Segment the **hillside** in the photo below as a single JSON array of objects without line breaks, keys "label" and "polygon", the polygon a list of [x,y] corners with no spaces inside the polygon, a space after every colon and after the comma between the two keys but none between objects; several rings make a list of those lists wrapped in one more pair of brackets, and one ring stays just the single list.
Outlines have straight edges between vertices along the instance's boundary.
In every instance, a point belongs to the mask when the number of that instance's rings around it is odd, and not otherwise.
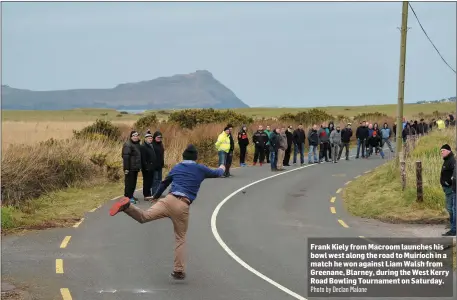
[{"label": "hillside", "polygon": [[35,91],[13,88],[2,84],[2,109],[19,110],[59,110],[85,107],[92,108],[133,109],[137,110],[150,109],[208,108],[244,108],[249,106],[243,102],[229,89],[221,83],[208,71],[202,70],[190,74],[176,75],[169,77],[162,77],[152,80],[133,83],[120,84],[111,89],[85,89],[50,91]]}]

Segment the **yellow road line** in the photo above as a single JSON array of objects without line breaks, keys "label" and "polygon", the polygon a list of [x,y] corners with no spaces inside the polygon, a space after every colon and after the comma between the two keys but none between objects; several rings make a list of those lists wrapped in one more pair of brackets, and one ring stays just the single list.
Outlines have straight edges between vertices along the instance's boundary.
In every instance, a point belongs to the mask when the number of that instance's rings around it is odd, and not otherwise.
[{"label": "yellow road line", "polygon": [[336,197],[332,197],[330,201],[332,203],[334,203],[336,199]]},{"label": "yellow road line", "polygon": [[64,273],[63,268],[63,260],[61,259],[56,259],[56,273],[58,274],[62,274]]},{"label": "yellow road line", "polygon": [[63,300],[72,300],[72,297],[68,288],[61,288],[60,290]]},{"label": "yellow road line", "polygon": [[351,183],[351,181],[349,181],[344,184],[347,185]]},{"label": "yellow road line", "polygon": [[63,240],[60,246],[60,248],[66,248],[71,238],[71,236],[66,236]]},{"label": "yellow road line", "polygon": [[342,190],[342,188],[339,188],[336,192],[338,195]]},{"label": "yellow road line", "polygon": [[330,207],[331,212],[334,214],[336,214],[336,210],[335,207]]},{"label": "yellow road line", "polygon": [[83,217],[80,221],[73,225],[74,228],[76,228],[80,226],[80,225],[84,220],[84,219]]},{"label": "yellow road line", "polygon": [[338,221],[341,225],[342,226],[346,228],[350,228],[349,227],[343,220],[339,219]]}]

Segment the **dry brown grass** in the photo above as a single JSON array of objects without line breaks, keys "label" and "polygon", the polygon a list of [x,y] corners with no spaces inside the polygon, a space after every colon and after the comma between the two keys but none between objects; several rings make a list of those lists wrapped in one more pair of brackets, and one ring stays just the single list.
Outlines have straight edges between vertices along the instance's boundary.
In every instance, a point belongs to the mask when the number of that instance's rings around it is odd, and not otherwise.
[{"label": "dry brown grass", "polygon": [[[45,141],[51,138],[58,139],[65,139],[73,137],[73,130],[79,130],[94,123],[91,121],[72,121],[68,122],[60,121],[48,121],[50,122],[42,121],[38,122],[28,121],[22,121],[18,122],[14,121],[2,121],[2,150],[12,144],[23,144],[32,145],[38,142]],[[112,124],[130,127],[133,125],[133,121],[128,121],[124,122],[114,122]]]}]

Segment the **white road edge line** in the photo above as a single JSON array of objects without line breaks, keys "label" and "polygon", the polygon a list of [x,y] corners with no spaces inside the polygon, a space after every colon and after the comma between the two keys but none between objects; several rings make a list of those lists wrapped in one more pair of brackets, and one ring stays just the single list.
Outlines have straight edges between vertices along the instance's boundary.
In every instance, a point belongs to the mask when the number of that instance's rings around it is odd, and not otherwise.
[{"label": "white road edge line", "polygon": [[[258,271],[249,265],[245,262],[232,251],[225,243],[220,236],[217,229],[216,223],[218,214],[222,206],[229,200],[234,196],[243,190],[258,183],[262,182],[269,179],[289,173],[293,172],[298,171],[305,168],[314,166],[317,164],[311,164],[313,165],[308,165],[289,170],[258,180],[238,189],[232,193],[220,202],[213,212],[211,219],[211,228],[214,236],[217,241],[220,245],[227,253],[230,256],[241,265],[249,271],[286,293],[295,298],[301,300],[308,300],[308,299],[292,291],[271,279]],[[352,155],[349,157],[353,157],[356,155]]]}]

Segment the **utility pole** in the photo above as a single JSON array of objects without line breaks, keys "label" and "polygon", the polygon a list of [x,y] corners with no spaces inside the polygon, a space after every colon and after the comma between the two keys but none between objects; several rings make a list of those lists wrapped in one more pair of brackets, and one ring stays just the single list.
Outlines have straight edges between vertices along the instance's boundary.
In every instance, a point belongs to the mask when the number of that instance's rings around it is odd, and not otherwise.
[{"label": "utility pole", "polygon": [[405,76],[406,52],[407,31],[408,29],[407,25],[408,23],[408,1],[403,1],[402,12],[402,24],[400,29],[401,33],[400,61],[399,74],[398,93],[397,116],[396,141],[396,161],[399,165],[400,158],[400,154],[403,150],[402,141],[403,119],[404,92]]}]

